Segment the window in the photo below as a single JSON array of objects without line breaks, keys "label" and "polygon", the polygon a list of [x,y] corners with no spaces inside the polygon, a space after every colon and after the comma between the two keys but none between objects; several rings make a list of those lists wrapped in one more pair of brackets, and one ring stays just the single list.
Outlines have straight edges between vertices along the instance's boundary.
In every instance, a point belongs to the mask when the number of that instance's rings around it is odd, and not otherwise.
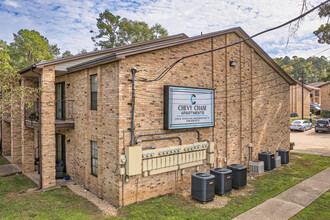
[{"label": "window", "polygon": [[90,77],[90,81],[91,97],[91,110],[97,110],[97,75],[91,75]]},{"label": "window", "polygon": [[91,174],[95,176],[97,176],[98,172],[98,149],[97,142],[93,141],[91,141]]}]

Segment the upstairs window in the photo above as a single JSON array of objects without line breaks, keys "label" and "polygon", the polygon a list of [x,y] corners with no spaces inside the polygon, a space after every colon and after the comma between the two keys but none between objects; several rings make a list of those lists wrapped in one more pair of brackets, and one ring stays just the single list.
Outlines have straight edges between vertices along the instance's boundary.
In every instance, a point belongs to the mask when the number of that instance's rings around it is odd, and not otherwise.
[{"label": "upstairs window", "polygon": [[97,110],[97,75],[91,75],[90,78],[90,83],[91,95],[90,93],[91,97],[91,110]]}]

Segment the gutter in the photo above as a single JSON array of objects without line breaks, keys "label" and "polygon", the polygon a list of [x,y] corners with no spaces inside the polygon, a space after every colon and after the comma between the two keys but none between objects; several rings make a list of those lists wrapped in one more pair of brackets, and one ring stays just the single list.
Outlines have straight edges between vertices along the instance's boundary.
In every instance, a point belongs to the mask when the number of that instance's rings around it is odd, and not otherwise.
[{"label": "gutter", "polygon": [[17,72],[20,74],[22,74],[26,72],[31,71],[39,75],[41,75],[33,71],[33,69],[37,68],[36,64],[34,64],[30,66],[23,69]]},{"label": "gutter", "polygon": [[67,70],[70,72],[68,73],[78,71],[86,68],[90,68],[94,66],[97,66],[103,64],[120,60],[125,58],[126,57],[122,55],[118,55],[114,53],[115,54],[112,54],[102,57],[91,60],[81,63],[68,67],[67,66]]}]

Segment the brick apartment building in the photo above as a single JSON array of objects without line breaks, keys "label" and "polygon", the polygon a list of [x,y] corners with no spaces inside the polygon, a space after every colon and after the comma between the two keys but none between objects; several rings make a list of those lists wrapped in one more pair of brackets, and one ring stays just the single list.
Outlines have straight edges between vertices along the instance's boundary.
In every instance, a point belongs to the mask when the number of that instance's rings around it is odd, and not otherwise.
[{"label": "brick apartment building", "polygon": [[[185,59],[178,64],[159,81],[146,82],[142,79],[153,79],[174,61],[184,56],[221,47],[240,40],[248,36],[240,27],[189,38],[182,34],[134,44],[36,64],[20,71],[22,78],[22,85],[42,88],[41,94],[33,109],[25,110],[23,105],[21,114],[2,121],[3,154],[11,157],[12,162],[22,164],[23,173],[37,172],[34,164],[36,157],[41,159],[40,174],[42,188],[50,188],[56,186],[55,165],[64,160],[66,171],[72,179],[116,206],[122,206],[175,191],[182,187],[183,182],[190,188],[190,175],[198,171],[208,172],[211,167],[224,167],[228,164],[236,163],[247,164],[249,159],[248,146],[252,143],[252,160],[257,159],[257,152],[289,148],[289,140],[290,86],[296,84],[252,39],[228,48]],[[165,92],[168,85],[179,87],[168,91],[176,89],[187,90],[198,93],[197,97],[192,93],[188,102],[192,106],[197,102],[213,103],[212,114],[205,118],[211,118],[212,123],[205,127],[164,130],[164,106],[168,101],[165,97],[173,97]],[[203,100],[199,99],[199,93],[211,97]],[[198,109],[202,112],[207,108],[206,104]],[[133,73],[135,73],[134,90],[132,79]],[[167,117],[171,117],[171,112],[166,112]],[[182,105],[180,110],[189,108]],[[134,72],[133,66],[138,72]]]},{"label": "brick apartment building", "polygon": [[308,88],[312,89],[312,91],[310,95],[311,103],[317,103],[321,105],[321,110],[326,110],[330,111],[330,81],[326,82],[315,82],[307,85]]},{"label": "brick apartment building", "polygon": [[[310,112],[310,103],[311,105],[310,95],[313,90],[305,85],[303,91],[302,90],[302,83],[296,81],[297,83],[296,85],[292,85],[290,88],[290,113],[298,113],[299,116],[302,116],[303,113],[301,112],[304,112],[304,116],[309,116]],[[304,96],[304,98],[302,101],[302,96]]]}]

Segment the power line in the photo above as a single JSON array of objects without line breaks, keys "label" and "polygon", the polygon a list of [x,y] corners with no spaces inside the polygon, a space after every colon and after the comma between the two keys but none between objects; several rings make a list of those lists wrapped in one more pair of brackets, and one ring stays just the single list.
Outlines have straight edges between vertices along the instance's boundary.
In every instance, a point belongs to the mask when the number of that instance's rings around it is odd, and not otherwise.
[{"label": "power line", "polygon": [[[144,97],[158,99],[163,99],[163,94],[162,94],[155,96],[150,96],[146,94],[138,94],[137,97],[138,98]],[[263,84],[267,82],[270,82],[277,79],[280,79],[276,77],[265,81],[262,81],[258,83],[252,84],[252,87]],[[243,88],[250,88],[251,86],[251,84],[247,85],[241,86],[238,88],[228,89],[227,91],[238,91]],[[235,83],[229,83],[232,84],[239,84],[240,82],[251,81],[251,78],[248,79],[239,81]],[[269,72],[264,73],[266,74],[262,74],[252,78],[253,79],[263,76],[267,76]],[[217,89],[216,92],[219,93],[226,91],[227,90],[225,89]],[[306,67],[303,67],[295,69],[296,70],[304,69]],[[322,61],[324,60],[320,60],[320,61],[314,63],[314,64]],[[281,85],[286,84],[284,83],[280,84],[278,85]],[[234,96],[238,96],[241,94],[238,94]],[[215,97],[215,99],[219,98],[221,97]],[[230,97],[232,96],[228,96],[226,97]],[[328,58],[327,56],[326,58]],[[301,60],[300,62],[302,62]],[[227,85],[229,85],[228,83]],[[261,89],[260,91],[262,91]],[[149,93],[151,93],[150,91]]]},{"label": "power line", "polygon": [[136,77],[135,81],[148,82],[152,82],[161,80],[174,66],[183,60],[192,57],[197,56],[216,51],[230,47],[241,43],[247,41],[260,35],[274,30],[278,29],[291,23],[302,18],[308,14],[312,12],[321,6],[322,6],[330,1],[330,0],[328,0],[311,9],[297,17],[277,26],[263,31],[251,36],[244,39],[225,46],[218,48],[189,55],[182,57],[173,63],[158,76],[156,78],[152,79],[148,79],[137,77]]},{"label": "power line", "polygon": [[[269,89],[271,89],[287,84],[287,82],[283,82],[285,83],[276,84],[275,86],[263,87],[262,89],[258,90],[254,90],[246,92],[245,95],[248,94],[253,94],[265,91]],[[236,95],[226,96],[214,97],[214,101],[226,99],[232,98],[238,96],[242,96],[239,94],[234,94]],[[175,104],[187,104],[185,103],[172,103]],[[211,100],[209,99],[202,99],[205,100]],[[183,99],[178,99],[181,100],[185,100]],[[142,95],[140,96],[144,96],[146,95]],[[155,97],[153,98],[157,98],[159,97]],[[292,89],[291,87],[290,89]],[[137,98],[139,98],[138,96]]]}]

